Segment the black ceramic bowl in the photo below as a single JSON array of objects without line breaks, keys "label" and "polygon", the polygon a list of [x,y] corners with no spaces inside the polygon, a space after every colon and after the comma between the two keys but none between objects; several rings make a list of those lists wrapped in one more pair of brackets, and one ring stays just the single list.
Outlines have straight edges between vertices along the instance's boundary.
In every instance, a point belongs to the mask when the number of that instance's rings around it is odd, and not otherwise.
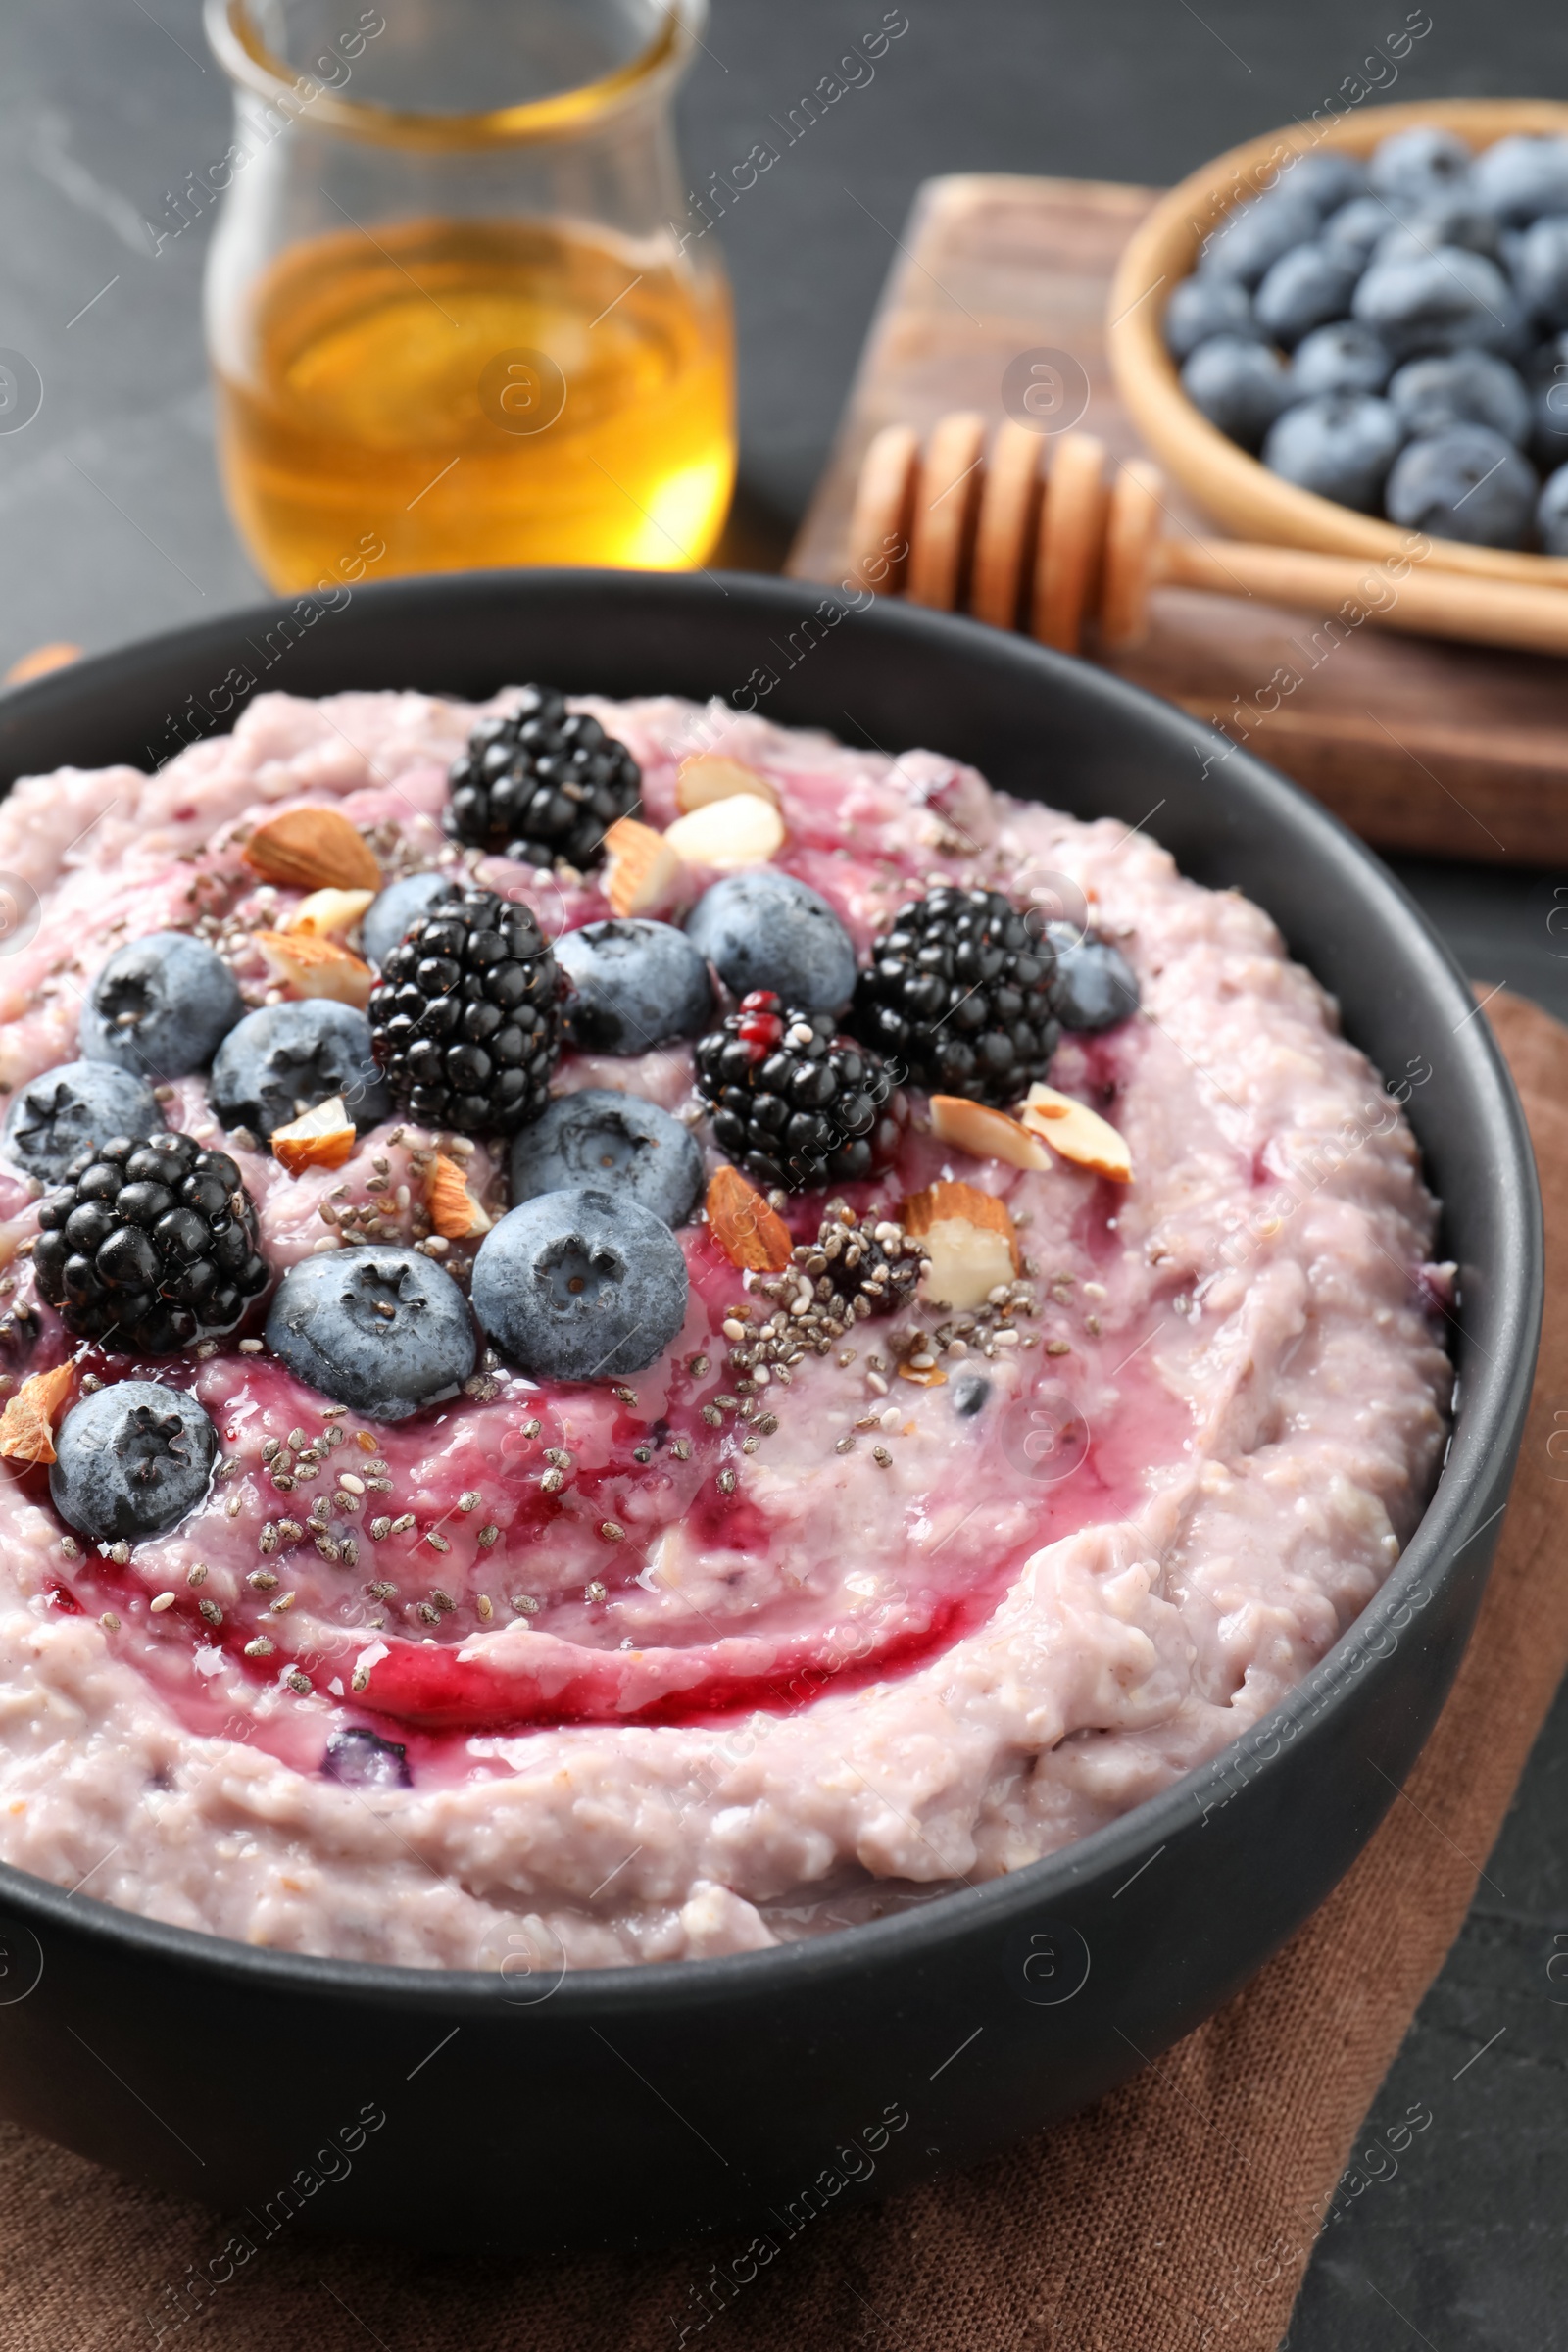
[{"label": "black ceramic bowl", "polygon": [[300,1958],[166,1928],[0,1869],[0,2109],[122,2173],[252,2214],[257,2228],[367,2232],[465,2249],[645,2243],[711,2230],[782,2233],[814,2213],[970,2163],[1107,2089],[1230,1996],[1320,1901],[1368,1838],[1431,1728],[1470,1632],[1519,1441],[1537,1343],[1543,1256],[1531,1149],[1510,1082],[1452,958],[1379,863],[1306,797],[1163,704],[1017,638],[891,603],[860,612],[809,588],[766,580],[542,572],[426,579],[357,593],[345,610],[284,604],[133,647],[0,698],[0,775],[149,760],[190,732],[227,726],[245,679],[300,695],[414,685],[474,697],[536,676],[573,690],[719,696],[859,741],[961,755],[1007,791],[1150,827],[1198,880],[1246,891],[1341,1001],[1347,1031],[1387,1074],[1431,1065],[1408,1102],[1462,1281],[1452,1336],[1461,1398],[1451,1448],[1431,1507],[1389,1584],[1305,1685],[1240,1744],[1108,1829],[1011,1876],[847,1934],[755,1955],[561,1978],[524,1943],[504,1975],[445,1974]]}]

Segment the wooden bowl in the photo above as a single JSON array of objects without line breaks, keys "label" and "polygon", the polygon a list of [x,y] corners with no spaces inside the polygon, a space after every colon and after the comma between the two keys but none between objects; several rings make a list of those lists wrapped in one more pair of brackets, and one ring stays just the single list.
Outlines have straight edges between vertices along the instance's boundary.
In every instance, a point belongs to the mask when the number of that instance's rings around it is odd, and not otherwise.
[{"label": "wooden bowl", "polygon": [[[1202,238],[1238,201],[1274,184],[1286,158],[1324,146],[1366,157],[1388,134],[1424,124],[1441,124],[1479,150],[1511,133],[1568,133],[1568,103],[1484,99],[1419,102],[1362,108],[1321,132],[1300,122],[1242,144],[1197,171],[1164,197],[1135,232],[1122,255],[1107,302],[1107,347],[1121,400],[1152,454],[1198,503],[1238,538],[1387,560],[1402,552],[1407,534],[1398,525],[1366,515],[1284,481],[1220,432],[1186,396],[1160,329],[1171,288],[1193,271]],[[1434,539],[1430,563],[1505,581],[1568,587],[1568,560]]]}]

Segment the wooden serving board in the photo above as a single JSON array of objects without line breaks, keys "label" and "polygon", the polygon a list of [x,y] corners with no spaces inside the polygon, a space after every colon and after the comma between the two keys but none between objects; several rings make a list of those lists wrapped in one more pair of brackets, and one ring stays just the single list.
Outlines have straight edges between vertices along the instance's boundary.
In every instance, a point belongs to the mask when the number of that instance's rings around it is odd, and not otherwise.
[{"label": "wooden serving board", "polygon": [[[1378,847],[1470,860],[1545,864],[1568,858],[1568,663],[1548,658],[1398,635],[1367,625],[1350,635],[1325,627],[1326,615],[1170,586],[1155,591],[1149,641],[1106,665],[1220,727],[1307,788]],[[869,334],[833,454],[787,564],[795,576],[839,582],[848,568],[847,532],[860,459],[874,432],[891,421],[927,429],[947,411],[969,408],[1002,419],[1004,369],[1020,353],[1050,347],[1075,357],[1088,377],[1089,405],[1077,422],[1120,458],[1140,453],[1107,368],[1103,331],[1108,284],[1121,247],[1158,192],[1115,184],[987,174],[933,178],[920,189]],[[1214,527],[1171,486],[1167,501],[1175,522],[1215,537]]]}]

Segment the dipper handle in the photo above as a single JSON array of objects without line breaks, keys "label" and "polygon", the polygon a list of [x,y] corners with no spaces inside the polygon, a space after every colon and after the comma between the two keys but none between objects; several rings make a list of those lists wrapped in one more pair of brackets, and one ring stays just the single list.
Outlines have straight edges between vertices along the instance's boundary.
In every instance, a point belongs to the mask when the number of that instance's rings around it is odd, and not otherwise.
[{"label": "dipper handle", "polygon": [[1147,635],[1150,592],[1161,582],[1343,614],[1351,621],[1414,633],[1568,655],[1568,591],[1487,579],[1411,558],[1385,562],[1166,531],[1163,477],[1147,460],[1120,463],[1107,486],[1102,444],[1084,432],[1056,439],[1048,479],[1042,477],[1040,439],[1015,423],[1001,426],[987,454],[982,418],[965,412],[939,420],[923,453],[913,427],[894,424],[877,434],[862,463],[851,530],[852,570],[865,583],[940,610],[966,610],[994,625],[1016,626],[1059,650],[1078,652],[1088,624],[1104,652],[1129,650]]}]

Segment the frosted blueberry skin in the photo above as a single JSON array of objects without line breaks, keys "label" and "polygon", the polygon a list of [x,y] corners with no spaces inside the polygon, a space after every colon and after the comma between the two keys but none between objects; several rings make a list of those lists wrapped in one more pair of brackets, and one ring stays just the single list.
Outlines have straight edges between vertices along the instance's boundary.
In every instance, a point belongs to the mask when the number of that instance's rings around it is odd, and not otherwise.
[{"label": "frosted blueberry skin", "polygon": [[1534,470],[1511,442],[1483,424],[1462,424],[1431,438],[1413,441],[1403,450],[1388,478],[1386,502],[1389,518],[1408,528],[1471,544],[1522,548],[1531,525],[1539,490]]},{"label": "frosted blueberry skin", "polygon": [[642,1370],[655,1361],[680,1331],[687,1311],[689,1286],[685,1259],[667,1225],[635,1200],[593,1187],[543,1194],[514,1208],[486,1235],[473,1265],[472,1304],[486,1335],[510,1361],[538,1378],[604,1383]]},{"label": "frosted blueberry skin", "polygon": [[1196,349],[1181,371],[1181,382],[1190,399],[1217,428],[1254,453],[1291,396],[1289,379],[1278,354],[1261,342],[1221,335]]},{"label": "frosted blueberry skin", "polygon": [[164,1131],[165,1123],[159,1103],[146,1081],[110,1063],[79,1060],[60,1065],[25,1083],[14,1096],[0,1135],[0,1152],[21,1170],[53,1185],[62,1182],[71,1163],[88,1147],[101,1145],[118,1135],[139,1141]]},{"label": "frosted blueberry skin", "polygon": [[612,1188],[616,1197],[631,1199],[672,1228],[689,1220],[705,1186],[702,1152],[691,1131],[658,1105],[639,1098],[608,1089],[586,1089],[555,1100],[538,1121],[522,1131],[513,1144],[510,1175],[514,1206],[547,1193],[591,1186]]},{"label": "frosted blueberry skin", "polygon": [[1178,361],[1185,361],[1198,346],[1221,334],[1252,341],[1263,339],[1248,290],[1237,279],[1215,274],[1206,276],[1195,275],[1179,282],[1172,293],[1164,315],[1163,331],[1167,348]]},{"label": "frosted blueberry skin", "polygon": [[1058,943],[1053,990],[1053,1006],[1064,1029],[1082,1034],[1106,1030],[1132,1017],[1140,1007],[1141,994],[1137,977],[1121,953],[1109,942],[1090,934],[1078,939],[1069,926],[1050,925],[1047,932],[1062,931],[1066,936]]},{"label": "frosted blueberry skin", "polygon": [[267,1006],[250,1013],[226,1036],[215,1059],[209,1088],[213,1106],[226,1129],[244,1125],[263,1142],[297,1115],[297,1104],[312,1106],[339,1095],[358,1128],[373,1125],[391,1116],[393,1102],[372,1054],[369,1024],[365,1014],[352,1006],[318,998]]},{"label": "frosted blueberry skin", "polygon": [[102,1389],[71,1408],[55,1436],[57,1457],[50,1470],[50,1493],[56,1508],[68,1525],[94,1542],[134,1542],[170,1531],[205,1498],[218,1451],[217,1431],[204,1409],[186,1392],[153,1382],[126,1381]]},{"label": "frosted blueberry skin", "polygon": [[1387,204],[1377,197],[1364,195],[1351,199],[1326,220],[1320,233],[1321,242],[1356,255],[1364,264],[1395,223],[1395,218]]},{"label": "frosted blueberry skin", "polygon": [[1353,316],[1377,331],[1398,358],[1468,348],[1500,349],[1514,345],[1523,322],[1519,300],[1500,270],[1484,256],[1453,245],[1409,258],[1373,263],[1357,285],[1351,304]]},{"label": "frosted blueberry skin", "polygon": [[1198,262],[1198,273],[1233,277],[1250,289],[1256,288],[1273,263],[1293,247],[1311,240],[1319,224],[1319,212],[1308,196],[1293,194],[1287,182],[1278,187],[1235,209],[1203,242]]},{"label": "frosted blueberry skin", "polygon": [[1518,240],[1512,251],[1512,273],[1516,289],[1527,310],[1546,328],[1555,332],[1568,327],[1568,217],[1545,217],[1535,221]]},{"label": "frosted blueberry skin", "polygon": [[361,955],[378,970],[415,922],[430,911],[440,900],[461,896],[461,883],[442,873],[420,873],[403,877],[389,885],[374,899],[362,920],[360,933]]},{"label": "frosted blueberry skin", "polygon": [[285,1274],[268,1314],[267,1346],[293,1374],[320,1393],[376,1420],[395,1422],[456,1392],[475,1367],[476,1344],[467,1303],[455,1281],[422,1252],[395,1246],[333,1250],[303,1258]]},{"label": "frosted blueberry skin", "polygon": [[1568,214],[1568,137],[1548,135],[1514,134],[1497,141],[1477,156],[1470,171],[1473,197],[1510,226],[1524,226],[1544,215]]},{"label": "frosted blueberry skin", "polygon": [[688,918],[685,933],[737,998],[764,989],[777,994],[790,1005],[808,1011],[837,1011],[847,1004],[856,986],[857,966],[854,944],[826,900],[808,886],[776,868],[760,867],[723,878],[705,893]]},{"label": "frosted blueberry skin", "polygon": [[1258,324],[1271,339],[1292,350],[1314,329],[1344,317],[1361,273],[1360,263],[1343,249],[1314,241],[1294,247],[1273,264],[1258,288],[1253,305]]},{"label": "frosted blueberry skin", "polygon": [[1376,512],[1388,471],[1400,446],[1401,433],[1390,404],[1372,396],[1330,396],[1308,401],[1287,411],[1270,430],[1261,454],[1266,467],[1298,486],[1362,512]]},{"label": "frosted blueberry skin", "polygon": [[1375,151],[1367,169],[1372,191],[1401,208],[1429,202],[1468,187],[1473,160],[1471,150],[1454,133],[1436,125],[1422,125],[1386,137]]},{"label": "frosted blueberry skin", "polygon": [[1405,213],[1391,224],[1370,257],[1375,264],[1428,255],[1438,248],[1454,247],[1476,252],[1494,262],[1498,260],[1502,249],[1502,232],[1496,216],[1460,193]]},{"label": "frosted blueberry skin", "polygon": [[244,1015],[245,1005],[231,970],[212,949],[186,934],[160,932],[129,942],[111,955],[92,982],[79,1024],[78,1049],[83,1060],[110,1064],[156,1081],[179,1078],[206,1067],[220,1042]]},{"label": "frosted blueberry skin", "polygon": [[1296,349],[1290,368],[1291,402],[1337,394],[1379,394],[1387,385],[1393,366],[1392,357],[1378,336],[1361,322],[1342,318],[1315,328]]},{"label": "frosted blueberry skin", "polygon": [[672,925],[644,918],[616,918],[590,923],[556,939],[554,955],[570,987],[562,1010],[566,1035],[581,1052],[637,1055],[666,1042],[698,1035],[711,1023],[715,1000],[706,957],[687,933]]},{"label": "frosted blueberry skin", "polygon": [[1388,387],[1388,398],[1404,432],[1412,438],[1428,438],[1460,424],[1483,423],[1518,446],[1528,440],[1532,422],[1532,403],[1519,372],[1494,354],[1472,351],[1425,358],[1408,363],[1398,370]]},{"label": "frosted blueberry skin", "polygon": [[1309,203],[1324,220],[1367,192],[1367,171],[1352,155],[1327,147],[1298,157],[1285,168],[1280,185],[1297,201]]},{"label": "frosted blueberry skin", "polygon": [[1568,556],[1568,464],[1563,464],[1547,478],[1541,492],[1536,511],[1536,527],[1544,553],[1551,556]]}]

